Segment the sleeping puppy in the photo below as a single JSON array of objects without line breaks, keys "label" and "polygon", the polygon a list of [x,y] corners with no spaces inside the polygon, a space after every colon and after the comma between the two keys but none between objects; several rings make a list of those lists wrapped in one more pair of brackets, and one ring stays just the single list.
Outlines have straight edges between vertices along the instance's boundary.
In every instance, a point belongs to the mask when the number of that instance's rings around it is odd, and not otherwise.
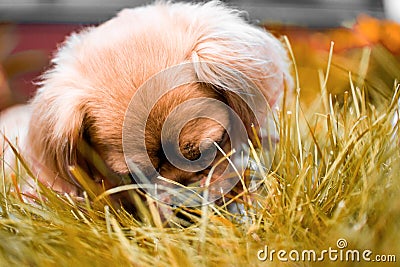
[{"label": "sleeping puppy", "polygon": [[[23,151],[41,182],[57,191],[80,195],[82,188],[70,171],[70,166],[78,166],[88,174],[98,186],[109,188],[128,183],[142,183],[144,178],[151,184],[159,182],[160,188],[169,184],[196,185],[202,187],[222,180],[211,194],[218,195],[223,187],[226,170],[231,164],[221,159],[224,154],[246,142],[255,139],[251,126],[255,125],[261,129],[267,124],[268,105],[272,107],[276,105],[285,88],[292,88],[287,55],[282,44],[270,34],[246,22],[237,11],[228,8],[218,2],[213,1],[203,4],[173,3],[159,3],[139,8],[123,10],[114,18],[96,27],[89,27],[68,37],[55,55],[50,68],[43,76],[39,89],[29,105],[30,112],[23,114],[2,114],[1,120],[17,116],[29,118],[29,126],[20,138],[26,137]],[[104,168],[96,166],[91,155],[98,155],[104,164]],[[171,196],[165,195],[160,200],[172,204]],[[262,141],[267,135],[260,130],[256,133]],[[3,124],[1,130],[13,131],[12,127]],[[222,192],[226,194],[233,185],[229,184]],[[243,135],[239,139],[235,137],[239,131]],[[271,133],[268,138],[276,139]]]}]

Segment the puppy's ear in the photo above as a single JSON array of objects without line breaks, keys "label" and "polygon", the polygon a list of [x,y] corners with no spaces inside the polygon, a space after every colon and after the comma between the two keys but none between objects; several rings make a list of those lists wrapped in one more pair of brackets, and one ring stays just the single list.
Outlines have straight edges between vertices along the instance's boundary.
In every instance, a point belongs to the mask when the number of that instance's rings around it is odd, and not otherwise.
[{"label": "puppy's ear", "polygon": [[39,178],[43,183],[57,190],[62,190],[68,192],[74,191],[75,186],[72,181],[69,171],[69,166],[73,165],[77,165],[77,146],[80,139],[82,138],[84,130],[84,123],[86,114],[85,105],[86,100],[81,90],[68,86],[52,74],[38,92],[31,103],[33,111],[28,134],[28,140],[30,145],[32,160],[36,163],[34,167],[38,172]]},{"label": "puppy's ear", "polygon": [[[271,77],[266,77],[264,71],[252,69],[251,61],[247,70],[244,66],[229,66],[219,63],[198,60],[195,64],[195,71],[197,76],[200,81],[211,85],[217,91],[221,94],[226,102],[241,119],[245,125],[250,139],[255,143],[255,138],[252,126],[253,124],[257,130],[261,127],[262,131],[257,132],[259,138],[264,138],[268,135],[273,139],[278,139],[278,135],[270,136],[271,129],[266,129],[271,127],[272,112],[272,108],[278,101],[285,88],[285,75],[282,71],[274,69],[270,71],[275,73]],[[270,67],[275,69],[275,66]]]},{"label": "puppy's ear", "polygon": [[[230,25],[221,25],[221,27],[234,27],[236,30],[227,35],[223,33],[210,33],[198,43],[192,52],[191,59],[195,67],[195,72],[199,80],[213,85],[224,97],[227,103],[241,118],[245,122],[247,127],[259,123],[262,129],[271,123],[266,119],[272,108],[278,104],[285,90],[292,90],[293,82],[290,73],[290,63],[284,46],[272,35],[260,29],[247,24],[240,20],[232,20]],[[244,99],[250,100],[253,104],[246,105]],[[248,127],[248,133],[252,136],[252,132]],[[259,137],[264,137],[260,132]],[[258,122],[255,117],[259,118]]]},{"label": "puppy's ear", "polygon": [[32,114],[28,132],[28,142],[30,146],[29,152],[31,156],[32,166],[37,173],[40,181],[44,184],[62,192],[76,192],[77,187],[69,172],[69,167],[73,165],[77,165],[77,144],[82,137],[84,132],[85,121],[87,114],[88,92],[91,87],[87,84],[82,76],[82,70],[76,54],[80,52],[84,46],[82,41],[86,35],[90,33],[90,27],[77,33],[73,33],[68,36],[51,61],[51,68],[45,72],[41,78],[42,79],[38,84],[39,88],[31,102]]}]

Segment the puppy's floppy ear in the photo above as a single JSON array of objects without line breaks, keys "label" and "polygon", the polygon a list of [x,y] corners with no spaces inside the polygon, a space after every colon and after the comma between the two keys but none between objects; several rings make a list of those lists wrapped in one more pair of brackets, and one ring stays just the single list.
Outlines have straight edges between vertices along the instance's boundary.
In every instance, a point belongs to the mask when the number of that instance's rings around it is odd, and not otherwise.
[{"label": "puppy's floppy ear", "polygon": [[[271,133],[272,106],[277,105],[285,89],[291,89],[292,83],[291,79],[288,73],[289,67],[285,68],[281,68],[271,61],[259,62],[252,62],[251,58],[237,58],[239,63],[226,61],[229,56],[225,57],[214,56],[211,61],[203,61],[197,53],[193,53],[195,72],[199,80],[210,84],[222,95],[226,102],[242,120],[245,124],[250,138],[254,143],[252,125],[260,127],[267,133],[258,133],[258,138],[264,138]],[[276,141],[279,137],[276,135],[270,137]],[[284,54],[282,60],[286,60]]]},{"label": "puppy's floppy ear", "polygon": [[73,52],[80,44],[82,33],[76,34],[71,34],[52,60],[53,66],[43,75],[42,80],[38,85],[40,86],[36,94],[31,103],[32,109],[32,116],[29,127],[28,136],[28,140],[34,169],[38,172],[39,178],[43,183],[57,190],[65,190],[62,192],[69,192],[75,188],[69,173],[69,166],[76,165],[77,157],[77,152],[76,150],[78,142],[82,137],[84,129],[84,123],[87,112],[86,108],[88,99],[87,96],[88,85],[84,83],[75,61]]},{"label": "puppy's floppy ear", "polygon": [[[253,114],[243,102],[242,97],[254,95],[253,100],[260,101],[254,94],[255,91],[265,98],[267,104],[271,107],[277,105],[285,89],[291,90],[293,86],[290,70],[290,63],[285,48],[275,37],[261,29],[248,24],[236,14],[225,10],[226,16],[218,21],[214,30],[203,34],[192,51],[190,60],[194,63],[196,74],[200,80],[212,84],[225,98],[228,103],[248,126],[255,122],[254,115],[265,119],[268,112],[268,107],[258,106],[259,109],[253,110]],[[267,126],[268,121],[260,121],[261,127]]]},{"label": "puppy's floppy ear", "polygon": [[[261,28],[249,24],[240,16],[240,12],[225,7],[214,2],[211,2],[204,5],[208,15],[218,11],[218,16],[210,17],[207,23],[213,24],[210,27],[197,29],[201,34],[191,52],[190,60],[193,62],[208,62],[223,66],[219,68],[205,64],[202,65],[197,74],[208,78],[212,83],[217,85],[221,88],[236,90],[238,85],[242,87],[244,77],[256,85],[265,97],[271,107],[277,103],[285,87],[292,89],[293,85],[290,62],[287,51],[282,43],[271,34]],[[237,77],[237,73],[240,73],[242,77]],[[244,92],[247,88],[241,88]]]},{"label": "puppy's floppy ear", "polygon": [[77,146],[79,141],[82,137],[84,131],[85,109],[85,100],[82,94],[78,90],[59,85],[54,85],[58,82],[48,82],[41,89],[32,101],[33,113],[29,128],[28,138],[31,145],[31,154],[34,161],[38,163],[40,172],[39,177],[45,180],[46,185],[60,188],[54,188],[64,190],[73,187],[72,180],[69,174],[69,166],[77,164]]},{"label": "puppy's floppy ear", "polygon": [[[218,63],[210,62],[203,62],[199,61],[194,64],[195,72],[199,80],[209,85],[220,94],[226,103],[239,117],[243,122],[249,135],[250,139],[254,140],[253,137],[253,132],[250,127],[253,125],[258,126],[257,119],[256,117],[265,112],[261,110],[253,110],[257,103],[252,103],[252,100],[263,100],[264,96],[257,88],[248,77],[246,77],[239,71]],[[257,97],[254,92],[258,93]]]}]

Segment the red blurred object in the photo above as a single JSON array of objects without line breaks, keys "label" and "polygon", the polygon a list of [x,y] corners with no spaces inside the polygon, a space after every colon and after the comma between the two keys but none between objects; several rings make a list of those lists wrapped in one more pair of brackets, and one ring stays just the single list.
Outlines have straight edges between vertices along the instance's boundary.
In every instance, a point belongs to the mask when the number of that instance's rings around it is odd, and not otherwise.
[{"label": "red blurred object", "polygon": [[36,90],[34,82],[47,67],[52,56],[58,45],[64,41],[69,34],[82,28],[82,25],[72,24],[20,24],[15,26],[15,34],[17,38],[17,43],[10,56],[11,58],[15,55],[23,53],[27,51],[34,51],[38,52],[36,60],[36,66],[26,66],[26,71],[23,73],[19,73],[15,76],[11,75],[8,76],[11,90],[12,90],[17,102],[22,102],[27,100],[34,92]]},{"label": "red blurred object", "polygon": [[37,50],[42,50],[46,52],[46,53],[50,53],[56,49],[58,43],[63,42],[66,36],[67,36],[72,32],[80,29],[83,25],[67,24],[21,24],[17,26],[16,33],[19,39],[17,45],[14,50],[15,52],[34,49]]}]

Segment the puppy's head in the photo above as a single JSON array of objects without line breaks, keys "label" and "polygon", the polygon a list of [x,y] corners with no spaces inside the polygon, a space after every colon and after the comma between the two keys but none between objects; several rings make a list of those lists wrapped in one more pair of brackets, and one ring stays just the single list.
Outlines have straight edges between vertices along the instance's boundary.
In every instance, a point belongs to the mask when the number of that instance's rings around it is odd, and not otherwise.
[{"label": "puppy's head", "polygon": [[[282,45],[269,34],[248,24],[235,12],[214,2],[200,5],[184,4],[159,4],[142,8],[122,11],[117,17],[101,25],[70,36],[55,56],[52,67],[44,76],[40,87],[32,102],[33,113],[29,132],[32,154],[39,167],[41,180],[57,190],[76,192],[80,187],[69,171],[69,166],[80,166],[98,182],[111,187],[127,181],[126,176],[134,176],[129,165],[134,165],[153,183],[159,176],[185,185],[196,183],[204,184],[212,166],[224,156],[217,146],[227,153],[234,147],[232,134],[236,129],[235,118],[239,118],[250,139],[254,138],[251,124],[263,127],[268,110],[267,105],[275,105],[286,86],[291,87],[288,61]],[[100,170],[93,164],[94,158],[80,149],[82,143],[88,144],[105,163],[105,167]],[[191,66],[188,71],[174,71],[172,75],[158,75],[166,70],[183,64]],[[220,179],[228,164],[224,162],[215,169],[211,181]]]}]

